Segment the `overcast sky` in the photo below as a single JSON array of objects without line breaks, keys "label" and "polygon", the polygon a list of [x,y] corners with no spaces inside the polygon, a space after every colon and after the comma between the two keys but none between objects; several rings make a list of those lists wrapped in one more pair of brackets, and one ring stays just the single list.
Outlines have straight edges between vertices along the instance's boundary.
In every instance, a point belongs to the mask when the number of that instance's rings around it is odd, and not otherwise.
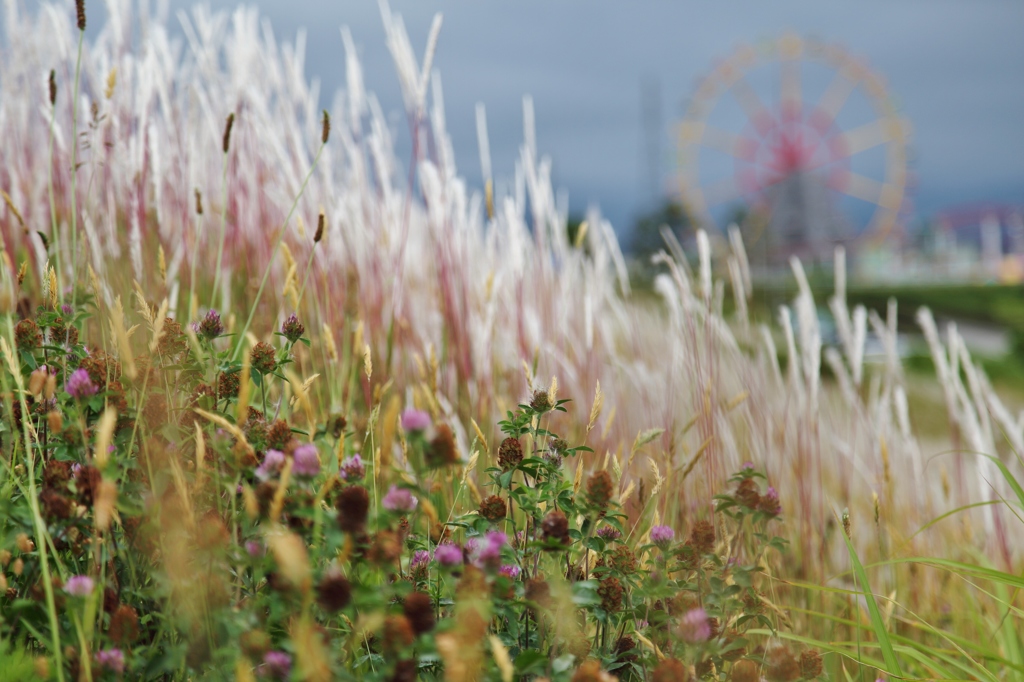
[{"label": "overcast sky", "polygon": [[[912,170],[917,176],[914,203],[923,215],[966,202],[1024,202],[1024,1],[860,0],[853,2],[774,0],[683,2],[679,0],[392,0],[391,9],[402,14],[415,50],[420,55],[435,11],[445,16],[434,64],[442,76],[448,123],[461,172],[474,184],[481,182],[473,110],[479,101],[487,106],[495,176],[510,177],[522,138],[522,95],[532,94],[536,112],[538,148],[553,157],[557,184],[568,191],[574,211],[596,201],[619,228],[623,228],[650,197],[642,142],[641,83],[656,82],[661,94],[663,131],[660,167],[666,180],[674,170],[670,124],[677,119],[698,78],[738,45],[776,37],[788,30],[841,45],[864,59],[881,75],[913,127]],[[348,24],[361,55],[367,87],[376,92],[387,111],[402,111],[398,80],[386,45],[377,1],[260,0],[256,5],[271,18],[278,40],[292,40],[299,27],[307,28],[307,75],[319,77],[327,94],[344,85],[344,56],[338,27]],[[404,118],[394,117],[396,131],[406,136]],[[218,0],[214,8],[233,7],[235,2]],[[172,10],[193,3],[172,0]]]}]

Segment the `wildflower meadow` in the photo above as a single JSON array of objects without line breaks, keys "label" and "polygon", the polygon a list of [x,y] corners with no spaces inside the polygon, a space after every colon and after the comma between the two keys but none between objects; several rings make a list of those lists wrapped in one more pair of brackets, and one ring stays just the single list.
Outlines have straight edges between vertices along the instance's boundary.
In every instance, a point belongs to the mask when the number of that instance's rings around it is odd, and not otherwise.
[{"label": "wildflower meadow", "polygon": [[[133,0],[108,0],[105,25],[87,39],[92,3],[45,3],[31,11],[8,0],[0,49],[0,586],[0,680],[347,680],[756,681],[952,679],[1024,680],[1023,416],[1013,414],[953,327],[941,331],[926,308],[916,311],[935,372],[910,381],[897,351],[897,300],[881,311],[847,306],[844,253],[837,249],[831,297],[816,297],[798,259],[791,263],[798,296],[766,317],[749,306],[755,286],[740,233],[699,234],[692,254],[666,232],[651,290],[638,291],[612,226],[594,210],[572,235],[552,185],[552,161],[537,150],[532,102],[523,101],[524,140],[509,191],[494,189],[483,107],[478,110],[483,187],[471,186],[456,169],[433,54],[444,33],[439,16],[417,55],[399,16],[380,8],[413,142],[410,158],[399,158],[388,119],[364,80],[351,33],[341,30],[336,67],[347,75],[343,91],[323,94],[305,77],[302,41],[280,41],[252,8],[217,14],[201,7],[173,18]],[[824,342],[816,306],[827,305],[837,323],[837,343]],[[882,343],[882,361],[865,361],[868,332]]]}]

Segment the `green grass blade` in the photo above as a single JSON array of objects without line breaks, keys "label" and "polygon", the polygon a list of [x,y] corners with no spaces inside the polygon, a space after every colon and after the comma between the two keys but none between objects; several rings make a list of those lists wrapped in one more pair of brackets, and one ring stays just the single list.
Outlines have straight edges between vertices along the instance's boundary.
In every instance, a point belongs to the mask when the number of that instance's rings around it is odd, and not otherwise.
[{"label": "green grass blade", "polygon": [[863,594],[867,604],[872,627],[877,639],[886,667],[886,672],[902,677],[903,673],[895,653],[875,598],[870,589],[870,582],[863,566],[849,537],[844,532],[839,534],[846,543],[854,570],[862,586]]}]

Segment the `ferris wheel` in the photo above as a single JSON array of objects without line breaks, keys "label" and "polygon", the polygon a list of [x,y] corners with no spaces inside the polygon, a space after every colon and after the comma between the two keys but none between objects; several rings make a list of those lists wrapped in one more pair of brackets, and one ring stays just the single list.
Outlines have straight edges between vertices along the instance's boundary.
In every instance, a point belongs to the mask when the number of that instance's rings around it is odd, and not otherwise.
[{"label": "ferris wheel", "polygon": [[828,244],[860,238],[884,238],[895,229],[907,204],[907,142],[911,126],[899,113],[881,78],[843,48],[789,34],[775,40],[738,48],[700,80],[677,131],[680,190],[684,204],[700,224],[716,225],[727,207],[741,205],[768,215],[768,230],[788,243],[831,248]]}]

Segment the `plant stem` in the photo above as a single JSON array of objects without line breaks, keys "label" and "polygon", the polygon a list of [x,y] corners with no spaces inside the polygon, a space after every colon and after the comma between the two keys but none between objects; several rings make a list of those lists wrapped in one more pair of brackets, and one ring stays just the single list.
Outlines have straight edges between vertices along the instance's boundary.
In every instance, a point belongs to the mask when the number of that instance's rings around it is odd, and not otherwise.
[{"label": "plant stem", "polygon": [[57,251],[56,266],[58,286],[60,288],[62,266],[60,256],[60,240],[58,232],[55,200],[53,186],[53,154],[54,132],[56,113],[56,106],[51,106],[51,118],[49,127],[48,158],[49,156],[48,171],[48,191],[51,219],[51,234],[50,239],[54,241]]},{"label": "plant stem", "polygon": [[11,367],[18,393],[22,416],[23,442],[25,446],[28,467],[29,499],[38,550],[49,619],[50,623],[53,652],[55,657],[58,681],[63,682],[63,667],[56,607],[47,557],[47,533],[45,524],[41,516],[35,480],[35,454],[32,447],[30,414],[25,396],[23,378],[14,361],[12,349],[16,347],[14,329],[11,314],[7,318],[8,341],[11,345],[8,350],[12,355]]},{"label": "plant stem", "polygon": [[75,76],[72,123],[71,199],[72,248],[73,260],[71,277],[72,289],[72,304],[75,305],[77,301],[77,288],[74,284],[76,279],[79,253],[77,245],[77,188],[76,184],[77,168],[77,150],[78,146],[77,125],[77,110],[80,79],[81,61],[84,39],[84,30],[80,30]]},{"label": "plant stem", "polygon": [[316,167],[325,144],[320,145],[309,171],[306,176],[287,216],[280,230],[270,257],[267,263],[258,291],[250,309],[246,323],[237,338],[237,342],[232,357],[232,361],[236,361],[242,348],[245,336],[250,327],[260,300],[266,285],[273,264],[292,216]]},{"label": "plant stem", "polygon": [[[223,154],[222,173],[221,231],[216,264],[214,284],[210,300],[210,308],[214,308],[221,275],[223,254],[226,240],[227,176],[228,153],[226,149]],[[193,260],[192,272],[194,280],[195,261]]]}]

